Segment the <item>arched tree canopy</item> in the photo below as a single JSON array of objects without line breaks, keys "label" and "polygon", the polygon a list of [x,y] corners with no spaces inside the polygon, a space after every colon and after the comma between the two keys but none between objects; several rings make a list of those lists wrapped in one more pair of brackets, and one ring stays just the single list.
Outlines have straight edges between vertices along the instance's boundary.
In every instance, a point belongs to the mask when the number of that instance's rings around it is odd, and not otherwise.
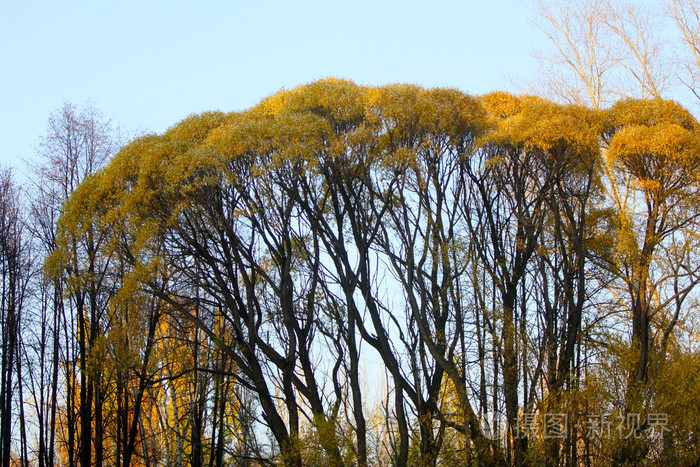
[{"label": "arched tree canopy", "polygon": [[[486,463],[503,461],[504,448],[518,466],[529,447],[518,441],[506,447],[487,437],[482,418],[489,408],[504,413],[506,436],[515,441],[522,410],[557,410],[565,404],[564,388],[571,386],[595,347],[594,325],[618,315],[603,310],[623,310],[632,317],[634,343],[638,355],[629,386],[646,380],[655,331],[667,346],[675,321],[665,320],[675,302],[678,309],[699,279],[686,260],[696,226],[700,126],[687,111],[674,102],[661,100],[624,100],[605,110],[555,103],[539,97],[494,93],[475,97],[453,89],[426,89],[411,85],[364,87],[348,81],[327,79],[272,95],[247,111],[229,113],[213,112],[190,116],[161,135],[147,135],[126,145],[103,169],[85,179],[66,204],[59,222],[59,242],[46,270],[56,277],[66,273],[75,293],[105,277],[117,277],[105,292],[108,314],[114,320],[138,306],[133,297],[153,299],[152,326],[166,314],[193,325],[205,340],[234,365],[233,379],[255,397],[261,409],[254,414],[272,434],[282,460],[293,466],[309,460],[299,443],[307,424],[312,425],[324,461],[339,466],[349,456],[360,465],[370,464],[366,396],[358,376],[361,360],[371,353],[392,392],[393,409],[385,408],[396,432],[391,453],[398,465],[415,458],[428,465],[448,457],[439,448],[455,432],[471,456]],[[557,441],[544,443],[549,453],[556,458]],[[493,353],[491,368],[486,365],[486,350]]]}]

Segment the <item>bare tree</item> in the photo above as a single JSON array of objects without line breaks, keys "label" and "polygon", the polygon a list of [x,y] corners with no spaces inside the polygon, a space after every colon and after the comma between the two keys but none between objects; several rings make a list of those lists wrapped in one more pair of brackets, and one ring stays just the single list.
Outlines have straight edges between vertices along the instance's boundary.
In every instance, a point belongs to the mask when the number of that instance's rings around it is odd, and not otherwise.
[{"label": "bare tree", "polygon": [[[65,403],[68,439],[65,446],[72,464],[74,453],[81,452],[79,457],[81,465],[90,465],[93,458],[92,444],[98,465],[102,462],[102,391],[99,375],[91,375],[88,369],[91,349],[101,330],[100,326],[106,305],[103,284],[105,263],[96,256],[101,238],[89,228],[80,236],[68,240],[72,248],[72,255],[61,265],[53,268],[48,286],[53,288],[52,298],[43,302],[52,309],[48,315],[60,317],[50,324],[54,343],[53,360],[54,374],[51,379],[53,386],[58,383],[56,367],[63,366],[63,379],[66,385]],[[63,205],[83,180],[98,170],[117,149],[117,144],[109,122],[104,120],[96,109],[89,107],[79,110],[67,103],[60,111],[50,117],[47,133],[41,145],[43,164],[38,167],[37,202],[34,208],[35,232],[47,256],[54,253],[58,242],[56,231],[58,215]],[[58,404],[57,392],[54,387],[50,400],[51,404]],[[50,439],[42,442],[45,446],[54,446]],[[48,463],[52,462],[50,453],[44,457]],[[60,346],[56,343],[60,334],[63,340]],[[51,419],[55,419],[55,407],[51,412]],[[73,426],[74,420],[79,420],[80,426]],[[74,439],[75,432],[80,434],[80,439]]]},{"label": "bare tree", "polygon": [[698,83],[700,79],[700,6],[696,0],[670,0],[666,2],[668,13],[677,26],[684,47],[679,58],[680,78],[684,85],[688,87],[695,97],[700,100],[700,92],[698,89]]},{"label": "bare tree", "polygon": [[542,70],[540,81],[534,84],[535,88],[546,95],[568,103],[587,105],[600,110],[621,97],[659,98],[673,86],[677,74],[668,38],[663,32],[664,13],[654,8],[652,3],[617,0],[571,1],[555,0],[537,0],[535,8],[535,22],[548,39],[551,47],[548,51],[540,51],[537,56]]},{"label": "bare tree", "polygon": [[[0,175],[0,330],[2,337],[2,348],[0,382],[1,425],[0,432],[0,463],[5,467],[10,466],[13,446],[20,448],[21,458],[27,461],[27,431],[24,414],[24,398],[23,393],[24,383],[22,371],[26,362],[26,351],[22,337],[26,326],[25,320],[26,312],[25,306],[31,269],[29,243],[25,233],[24,220],[21,215],[21,203],[18,189],[13,180],[11,170],[3,170]],[[13,439],[13,433],[19,435],[19,439]],[[12,430],[17,426],[17,431]]]}]

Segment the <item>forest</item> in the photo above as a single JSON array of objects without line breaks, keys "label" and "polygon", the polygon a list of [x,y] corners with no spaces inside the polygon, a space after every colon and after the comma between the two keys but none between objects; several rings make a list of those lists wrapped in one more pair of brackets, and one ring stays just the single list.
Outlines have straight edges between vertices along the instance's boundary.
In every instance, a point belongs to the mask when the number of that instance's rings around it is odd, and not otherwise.
[{"label": "forest", "polygon": [[578,76],[589,77],[556,95],[496,92],[473,96],[459,90],[402,84],[367,87],[333,77],[273,94],[248,111],[194,114],[161,134],[146,134],[123,145],[98,111],[67,105],[51,117],[32,185],[22,187],[10,169],[0,172],[0,260],[2,319],[0,460],[2,465],[72,466],[457,465],[694,465],[700,457],[700,208],[700,124],[686,106],[666,98],[653,73],[639,74],[638,91],[618,96],[580,65]]}]

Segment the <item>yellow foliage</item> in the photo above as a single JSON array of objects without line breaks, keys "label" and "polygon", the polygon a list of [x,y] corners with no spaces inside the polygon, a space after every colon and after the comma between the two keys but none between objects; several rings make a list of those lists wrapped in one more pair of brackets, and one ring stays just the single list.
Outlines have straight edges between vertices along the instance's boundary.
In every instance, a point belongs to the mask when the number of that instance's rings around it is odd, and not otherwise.
[{"label": "yellow foliage", "polygon": [[640,125],[649,126],[668,124],[677,125],[688,130],[694,131],[698,129],[698,123],[689,112],[676,102],[662,99],[645,100],[637,99],[627,99],[617,103],[604,114],[607,132],[614,132],[621,128]]},{"label": "yellow foliage", "polygon": [[678,171],[690,173],[700,167],[700,160],[698,152],[698,138],[696,134],[677,124],[662,123],[652,126],[639,125],[623,128],[611,139],[610,154],[616,162],[622,165],[634,176],[639,179],[654,179],[658,182],[668,175]]},{"label": "yellow foliage", "polygon": [[593,110],[579,106],[562,106],[537,99],[523,99],[518,106],[518,112],[503,119],[488,139],[497,144],[506,144],[516,147],[521,147],[529,151],[533,150],[561,154],[567,153],[572,154],[591,155],[599,152],[597,116]]},{"label": "yellow foliage", "polygon": [[522,112],[524,106],[530,102],[541,100],[531,96],[521,97],[503,92],[493,92],[478,98],[481,104],[491,119],[498,120],[507,119],[516,116]]},{"label": "yellow foliage", "polygon": [[[100,244],[106,257],[116,257],[125,265],[108,311],[122,318],[107,334],[107,340],[120,341],[135,338],[140,326],[129,327],[131,317],[141,312],[144,283],[167,276],[170,264],[160,251],[165,234],[174,232],[183,211],[195,218],[231,193],[245,195],[244,190],[254,184],[256,200],[231,206],[225,222],[237,222],[256,215],[266,202],[282,204],[280,185],[306,177],[326,189],[328,167],[346,183],[373,181],[372,176],[397,177],[401,171],[411,172],[405,183],[415,183],[410,189],[422,190],[430,170],[436,171],[442,161],[459,164],[482,146],[492,150],[482,169],[508,163],[510,155],[523,156],[547,169],[553,162],[562,165],[563,178],[598,163],[602,135],[610,140],[609,152],[618,166],[636,178],[637,186],[647,193],[659,193],[670,182],[699,176],[698,124],[687,111],[671,101],[623,101],[604,113],[579,106],[562,106],[536,97],[494,93],[475,98],[454,89],[429,89],[403,84],[368,88],[338,79],[326,79],[273,95],[248,111],[229,114],[214,112],[190,116],[161,135],[149,135],[126,145],[104,170],[85,180],[66,205],[59,226],[59,249],[47,260],[47,273],[58,276],[74,259],[70,244],[87,233],[98,232],[107,239]],[[601,210],[588,214],[605,225],[588,246],[603,256],[616,255],[630,259],[639,254],[633,216]],[[628,382],[611,379],[605,367],[587,381],[583,391],[562,399],[582,420],[587,410],[609,410]],[[171,371],[193,365],[191,352],[166,338],[175,332],[175,323],[160,321],[154,359],[169,362]],[[334,421],[320,418],[296,441],[318,445],[323,440],[352,437],[352,431]],[[439,402],[449,417],[460,423],[465,417],[452,381],[444,379]],[[305,260],[310,236],[293,241],[295,259]],[[325,462],[329,453],[301,446],[306,461]],[[98,340],[94,353],[95,365],[103,363],[108,354],[106,340]],[[680,411],[679,407],[670,396],[653,401],[659,410]],[[681,378],[694,388],[698,382],[673,364],[668,377]],[[268,250],[255,259],[261,271],[275,270]],[[132,356],[125,348],[112,348],[114,363],[129,363]],[[696,394],[663,389],[685,404],[696,403]],[[632,360],[626,353],[612,357],[615,374]],[[187,398],[182,379],[170,385],[184,404]],[[351,440],[341,446],[344,461],[352,462]],[[389,193],[385,199],[394,199],[398,205],[401,193]],[[279,220],[269,215],[270,226]],[[73,281],[92,279],[85,275]],[[688,433],[693,427],[678,427]],[[514,336],[513,328],[502,328]]]},{"label": "yellow foliage", "polygon": [[178,141],[199,143],[203,142],[212,130],[226,123],[229,119],[227,115],[221,112],[207,112],[197,115],[192,115],[176,125],[170,128],[163,136],[163,138],[172,141]]},{"label": "yellow foliage", "polygon": [[436,136],[444,135],[453,139],[470,138],[475,133],[480,133],[485,127],[485,113],[477,100],[456,90],[448,89],[438,89],[428,90],[412,85],[392,85],[372,90],[368,95],[369,106],[391,135],[400,144],[409,144],[417,138],[428,134]]},{"label": "yellow foliage", "polygon": [[345,131],[358,124],[364,119],[365,109],[362,89],[350,81],[330,78],[299,87],[292,91],[277,112],[278,115],[289,113],[308,113],[316,115],[328,120],[335,129]]},{"label": "yellow foliage", "polygon": [[327,122],[317,116],[309,114],[293,114],[278,118],[260,118],[253,115],[232,125],[223,126],[213,131],[206,140],[207,148],[222,156],[228,161],[244,160],[257,170],[257,174],[262,174],[265,170],[272,169],[291,163],[304,162],[313,166],[317,164],[320,153],[326,149],[325,142],[330,136],[331,130]]},{"label": "yellow foliage", "polygon": [[[627,378],[636,363],[636,351],[628,344],[613,341],[604,352],[599,364],[592,368],[583,381],[581,390],[577,393],[570,393],[567,398],[581,409],[580,436],[586,437],[586,416],[605,415],[608,424],[604,430],[591,439],[598,465],[648,465],[693,465],[700,454],[700,441],[698,428],[700,423],[700,359],[696,351],[669,356],[665,361],[659,362],[660,372],[651,376],[649,383],[631,390]],[[638,416],[643,425],[641,433],[632,436],[626,422],[628,416]],[[655,418],[664,422],[658,426],[653,424]]]}]

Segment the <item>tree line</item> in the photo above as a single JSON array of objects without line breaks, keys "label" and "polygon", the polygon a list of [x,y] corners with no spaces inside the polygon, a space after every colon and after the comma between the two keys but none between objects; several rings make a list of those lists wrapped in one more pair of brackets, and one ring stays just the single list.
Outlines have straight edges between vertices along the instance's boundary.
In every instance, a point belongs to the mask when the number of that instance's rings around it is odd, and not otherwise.
[{"label": "tree line", "polygon": [[3,338],[3,463],[10,466],[10,452],[41,465],[308,465],[537,465],[681,462],[698,456],[697,314],[700,128],[691,114],[673,101],[626,99],[603,111],[502,92],[473,97],[455,90],[401,85],[366,87],[331,78],[273,95],[246,112],[196,114],[163,133],[134,139],[115,154],[108,127],[93,114],[67,107],[52,120],[36,202],[23,211],[10,175],[4,174],[2,206]]},{"label": "tree line", "polygon": [[[663,99],[678,82],[697,97],[698,2],[673,0],[656,12],[647,4],[603,1],[577,2],[537,1],[540,25],[554,47],[543,58],[543,79],[531,96],[501,93],[473,96],[454,90],[401,85],[366,87],[333,78],[275,94],[246,112],[195,114],[160,135],[146,135],[125,145],[97,110],[67,105],[51,117],[32,180],[20,185],[10,169],[0,172],[1,374],[0,465],[15,465],[517,465],[691,465],[700,455],[700,360],[698,356],[699,123],[683,105]],[[679,33],[676,50],[663,41],[670,29]]]}]

